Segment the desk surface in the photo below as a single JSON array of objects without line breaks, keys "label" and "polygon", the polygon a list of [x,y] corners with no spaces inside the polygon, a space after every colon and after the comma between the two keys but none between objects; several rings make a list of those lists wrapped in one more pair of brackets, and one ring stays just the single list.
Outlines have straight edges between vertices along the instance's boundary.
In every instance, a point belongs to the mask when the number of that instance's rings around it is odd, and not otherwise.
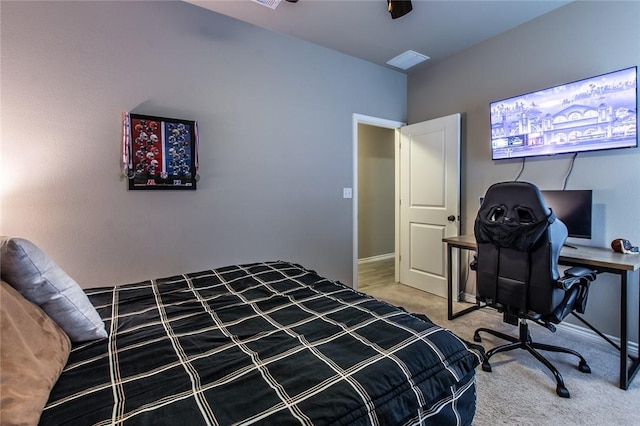
[{"label": "desk surface", "polygon": [[[575,262],[581,265],[593,267],[594,269],[601,268],[622,271],[635,271],[640,269],[640,254],[624,254],[615,252],[608,248],[604,248],[584,246],[574,246],[578,248],[572,248],[566,246],[562,248],[559,261],[562,263]],[[474,235],[462,235],[462,236],[443,238],[444,242],[452,246],[472,250],[476,248],[476,243]]]}]

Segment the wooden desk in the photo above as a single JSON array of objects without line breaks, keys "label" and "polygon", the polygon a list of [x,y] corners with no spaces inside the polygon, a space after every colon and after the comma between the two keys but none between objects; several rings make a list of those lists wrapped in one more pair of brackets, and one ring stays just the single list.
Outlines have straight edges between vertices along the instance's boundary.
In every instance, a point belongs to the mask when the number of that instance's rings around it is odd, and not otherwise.
[{"label": "wooden desk", "polygon": [[[577,248],[563,247],[559,259],[559,264],[569,266],[583,266],[600,273],[611,273],[619,276],[621,287],[620,310],[620,346],[613,342],[602,333],[582,318],[576,315],[577,318],[612,345],[620,351],[620,372],[619,387],[625,391],[640,368],[640,360],[628,354],[630,311],[638,314],[638,328],[640,333],[640,282],[638,278],[638,271],[640,267],[640,255],[627,255],[614,252],[610,249],[581,246],[577,246]],[[453,249],[466,250],[476,250],[476,241],[474,235],[463,235],[456,237],[444,238],[443,241],[447,246],[448,282],[448,319],[451,320],[470,312],[486,306],[479,303],[455,313],[453,311],[453,273],[452,269]],[[639,297],[637,305],[629,306],[629,295],[636,283]],[[457,272],[460,279],[460,268]]]}]

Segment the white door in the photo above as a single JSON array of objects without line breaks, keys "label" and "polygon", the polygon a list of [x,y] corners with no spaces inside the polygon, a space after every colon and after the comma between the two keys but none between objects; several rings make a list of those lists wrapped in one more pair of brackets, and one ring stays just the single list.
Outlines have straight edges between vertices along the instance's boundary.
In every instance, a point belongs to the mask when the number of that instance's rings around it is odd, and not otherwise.
[{"label": "white door", "polygon": [[[400,282],[407,285],[444,297],[447,295],[447,281],[446,250],[442,238],[459,235],[460,161],[460,113],[440,118],[406,126],[400,129]],[[457,282],[454,281],[454,295],[457,290]],[[457,271],[457,265],[453,265],[453,270]]]}]

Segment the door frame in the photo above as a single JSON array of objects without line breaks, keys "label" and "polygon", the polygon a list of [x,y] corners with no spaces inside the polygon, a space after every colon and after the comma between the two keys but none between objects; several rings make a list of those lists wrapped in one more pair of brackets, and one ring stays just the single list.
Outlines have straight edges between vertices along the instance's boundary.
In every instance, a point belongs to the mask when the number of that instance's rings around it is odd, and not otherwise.
[{"label": "door frame", "polygon": [[398,129],[406,125],[406,123],[398,121],[386,119],[354,113],[352,120],[353,133],[352,138],[353,175],[352,178],[352,214],[353,242],[352,267],[353,271],[352,286],[354,290],[358,290],[358,193],[358,124],[364,124],[376,127],[386,128],[395,130],[394,143],[395,183],[394,182],[395,191],[394,200],[395,222],[394,226],[395,232],[394,254],[395,260],[395,277],[396,283],[399,279],[399,202],[400,198],[399,187],[400,181],[399,177],[400,155],[400,137]]}]

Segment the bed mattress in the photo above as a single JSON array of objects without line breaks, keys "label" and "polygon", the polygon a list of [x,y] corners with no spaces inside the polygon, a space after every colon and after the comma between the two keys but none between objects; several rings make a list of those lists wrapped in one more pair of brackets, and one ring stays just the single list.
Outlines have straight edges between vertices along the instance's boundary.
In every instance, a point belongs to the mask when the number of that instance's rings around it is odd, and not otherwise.
[{"label": "bed mattress", "polygon": [[105,322],[109,338],[73,346],[68,363],[50,395],[40,421],[42,425],[81,424],[108,425],[166,424],[201,425],[261,424],[284,425],[401,425],[419,424],[456,425],[471,424],[475,410],[475,368],[482,358],[479,350],[450,331],[389,304],[360,293],[296,264],[277,261],[232,266],[118,286],[85,290]]}]

